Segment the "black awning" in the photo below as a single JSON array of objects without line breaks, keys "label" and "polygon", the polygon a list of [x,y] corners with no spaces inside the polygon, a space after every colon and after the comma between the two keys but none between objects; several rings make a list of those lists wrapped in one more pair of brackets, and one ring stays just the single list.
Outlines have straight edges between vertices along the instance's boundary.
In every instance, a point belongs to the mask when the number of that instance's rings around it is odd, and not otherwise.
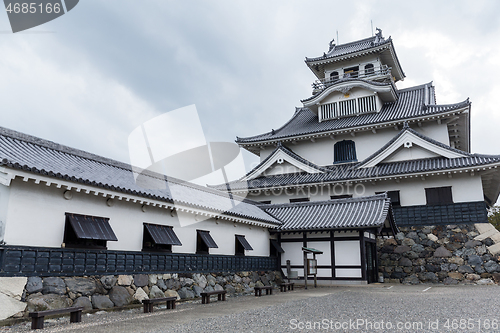
[{"label": "black awning", "polygon": [[83,215],[66,213],[66,217],[75,233],[77,238],[82,239],[104,240],[107,241],[116,241],[118,240],[111,227],[109,223],[109,218],[98,217]]},{"label": "black awning", "polygon": [[210,235],[210,232],[208,231],[197,230],[198,233],[205,244],[208,248],[218,248],[218,246]]},{"label": "black awning", "polygon": [[247,250],[253,250],[253,249],[246,239],[245,236],[240,235],[236,235],[236,238],[246,251]]},{"label": "black awning", "polygon": [[176,245],[181,246],[182,244],[177,236],[173,230],[173,228],[169,226],[158,225],[145,223],[146,230],[148,231],[152,238],[155,244],[164,245]]},{"label": "black awning", "polygon": [[271,239],[271,243],[274,247],[279,253],[283,253],[285,252],[278,242],[277,240]]}]

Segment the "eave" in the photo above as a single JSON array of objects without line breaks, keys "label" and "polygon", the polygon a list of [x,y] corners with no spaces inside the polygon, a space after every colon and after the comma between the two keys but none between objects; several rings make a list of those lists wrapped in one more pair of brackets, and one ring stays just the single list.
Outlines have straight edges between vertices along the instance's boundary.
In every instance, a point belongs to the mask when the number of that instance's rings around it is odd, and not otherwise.
[{"label": "eave", "polygon": [[18,178],[27,183],[31,181],[36,185],[44,185],[49,187],[53,185],[57,188],[93,196],[134,203],[142,205],[143,211],[147,211],[148,207],[154,207],[167,210],[172,216],[178,212],[184,212],[195,216],[205,217],[245,224],[268,228],[276,228],[280,225],[268,222],[241,217],[212,209],[199,205],[195,206],[190,204],[176,201],[175,203],[167,200],[156,199],[133,194],[115,191],[94,186],[77,183],[58,178],[54,178],[38,174],[35,174],[22,170],[0,167],[0,173],[4,179],[11,179],[1,184],[7,186],[11,186],[12,180]]},{"label": "eave", "polygon": [[[251,142],[236,142],[239,146],[259,156],[262,149],[267,146],[277,145],[279,142],[284,143],[293,143],[297,141],[314,140],[329,137],[333,139],[339,135],[355,135],[360,132],[375,131],[384,129],[393,128],[398,131],[402,128],[405,122],[409,124],[418,125],[425,122],[432,122],[436,121],[440,123],[448,118],[465,114],[464,126],[470,126],[469,117],[470,119],[470,105],[468,105],[458,109],[432,115],[432,116],[427,115],[423,116],[401,119],[394,121],[390,121],[360,126],[321,132],[291,136],[283,138],[270,139]],[[464,133],[466,137],[462,140],[467,143],[466,149],[460,147],[463,151],[470,152],[470,137],[465,130],[460,133]],[[455,134],[454,131],[451,135]]]},{"label": "eave", "polygon": [[[496,162],[485,165],[457,168],[435,171],[430,171],[410,173],[406,173],[384,176],[337,180],[295,184],[290,184],[279,186],[273,186],[257,188],[250,188],[240,191],[235,189],[231,192],[236,193],[256,193],[299,188],[321,187],[338,184],[354,184],[369,183],[373,185],[378,182],[387,181],[394,181],[398,183],[407,179],[419,179],[423,181],[430,177],[439,176],[446,176],[451,179],[455,175],[465,175],[469,174],[470,176],[481,175],[499,170],[500,162]],[[498,178],[500,182],[500,172]]]}]

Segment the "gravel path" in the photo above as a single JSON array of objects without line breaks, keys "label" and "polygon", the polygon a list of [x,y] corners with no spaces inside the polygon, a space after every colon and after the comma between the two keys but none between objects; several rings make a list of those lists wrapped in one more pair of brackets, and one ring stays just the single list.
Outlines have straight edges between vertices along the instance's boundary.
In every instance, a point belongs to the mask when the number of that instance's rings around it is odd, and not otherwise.
[{"label": "gravel path", "polygon": [[[199,301],[185,303],[181,303],[176,310],[156,310],[151,314],[143,314],[139,308],[115,312],[100,312],[89,315],[83,315],[83,322],[79,324],[69,324],[68,318],[46,320],[46,329],[36,332],[108,332],[112,333],[137,332],[288,332],[500,332],[500,318],[500,286],[437,286],[433,285],[405,286],[370,285],[361,287],[342,287],[301,290],[257,298],[253,296],[230,298],[225,302],[214,302],[208,305],[201,305]],[[29,332],[29,322],[9,327],[0,328],[0,332]]]}]

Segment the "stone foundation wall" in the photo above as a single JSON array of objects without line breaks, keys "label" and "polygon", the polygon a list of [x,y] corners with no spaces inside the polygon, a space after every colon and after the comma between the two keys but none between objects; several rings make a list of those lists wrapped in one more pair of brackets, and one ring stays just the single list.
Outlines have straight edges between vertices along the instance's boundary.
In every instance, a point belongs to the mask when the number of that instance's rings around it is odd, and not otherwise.
[{"label": "stone foundation wall", "polygon": [[491,284],[495,282],[500,282],[500,271],[498,247],[500,240],[500,233],[489,223],[483,224],[470,224],[439,226],[408,227],[400,228],[400,232],[394,238],[378,239],[377,243],[379,259],[379,274],[383,274],[385,281],[411,284],[428,283],[436,283],[453,284],[464,283]]},{"label": "stone foundation wall", "polygon": [[85,310],[102,309],[125,306],[135,303],[140,304],[143,299],[174,296],[180,299],[188,299],[199,298],[202,291],[226,290],[229,296],[249,294],[253,293],[255,286],[271,285],[275,288],[281,281],[281,274],[277,272],[264,272],[214,273],[200,274],[156,274],[114,275],[83,277],[28,277],[21,300],[26,303],[25,310],[18,312],[13,316],[17,317],[26,316],[28,312],[67,307],[72,306],[83,306]]}]

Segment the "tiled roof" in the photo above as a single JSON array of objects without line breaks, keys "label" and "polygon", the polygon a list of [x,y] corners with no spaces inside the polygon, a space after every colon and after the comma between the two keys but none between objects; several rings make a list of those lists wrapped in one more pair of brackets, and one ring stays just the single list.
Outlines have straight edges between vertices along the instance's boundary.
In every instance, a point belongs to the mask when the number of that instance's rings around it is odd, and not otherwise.
[{"label": "tiled roof", "polygon": [[[233,216],[275,224],[281,224],[279,222],[254,205],[236,198],[236,206],[228,211],[226,207],[231,207],[231,201],[226,193],[184,182],[168,177],[168,181],[161,175],[149,173],[143,177],[143,184],[149,183],[155,185],[148,188],[143,187],[136,183],[131,167],[127,164],[102,157],[14,131],[0,127],[0,165],[33,173],[97,187],[172,203],[177,203],[191,207],[222,213]],[[175,188],[175,197],[172,196],[170,187]]]},{"label": "tiled roof", "polygon": [[240,144],[255,143],[266,141],[279,140],[303,135],[307,135],[346,129],[361,126],[366,126],[393,121],[402,121],[418,117],[433,115],[462,108],[470,105],[469,100],[454,104],[444,105],[424,105],[425,96],[435,93],[431,83],[414,87],[398,90],[398,101],[384,104],[380,112],[318,122],[318,116],[307,108],[303,108],[297,109],[293,117],[284,125],[280,128],[270,132],[255,136],[243,138],[237,137],[236,142]]},{"label": "tiled roof", "polygon": [[254,168],[243,177],[240,179],[244,179],[246,178],[263,165],[270,159],[272,158],[277,151],[281,151],[294,159],[303,163],[310,167],[322,172],[326,172],[330,171],[326,168],[317,165],[309,161],[298,155],[291,150],[284,146],[279,142],[276,149],[270,154]]},{"label": "tiled roof", "polygon": [[[451,169],[455,169],[482,166],[500,162],[500,155],[491,155],[473,154],[452,148],[444,144],[429,138],[407,127],[406,127],[392,139],[383,147],[363,161],[327,166],[328,172],[311,174],[305,172],[284,174],[260,177],[248,181],[237,181],[229,183],[231,190],[270,188],[275,187],[319,183],[324,183],[390,176],[394,176],[404,174],[418,174],[424,172],[441,171]],[[365,163],[384,150],[406,131],[409,131],[430,143],[465,156],[456,158],[437,157],[384,163],[380,163],[372,167],[361,168]],[[224,190],[226,186],[218,185],[213,187]]]},{"label": "tiled roof", "polygon": [[306,58],[306,62],[312,62],[325,59],[338,57],[341,56],[369,49],[375,47],[389,43],[391,43],[391,39],[383,40],[385,39],[380,39],[376,36],[375,36],[344,44],[337,45],[331,50],[323,56],[312,58]]},{"label": "tiled roof", "polygon": [[284,223],[279,230],[306,230],[329,229],[346,229],[376,227],[382,227],[389,213],[390,205],[390,200],[385,193],[379,195],[356,198],[341,199],[317,202],[309,202],[289,204],[261,205],[261,208]]}]

